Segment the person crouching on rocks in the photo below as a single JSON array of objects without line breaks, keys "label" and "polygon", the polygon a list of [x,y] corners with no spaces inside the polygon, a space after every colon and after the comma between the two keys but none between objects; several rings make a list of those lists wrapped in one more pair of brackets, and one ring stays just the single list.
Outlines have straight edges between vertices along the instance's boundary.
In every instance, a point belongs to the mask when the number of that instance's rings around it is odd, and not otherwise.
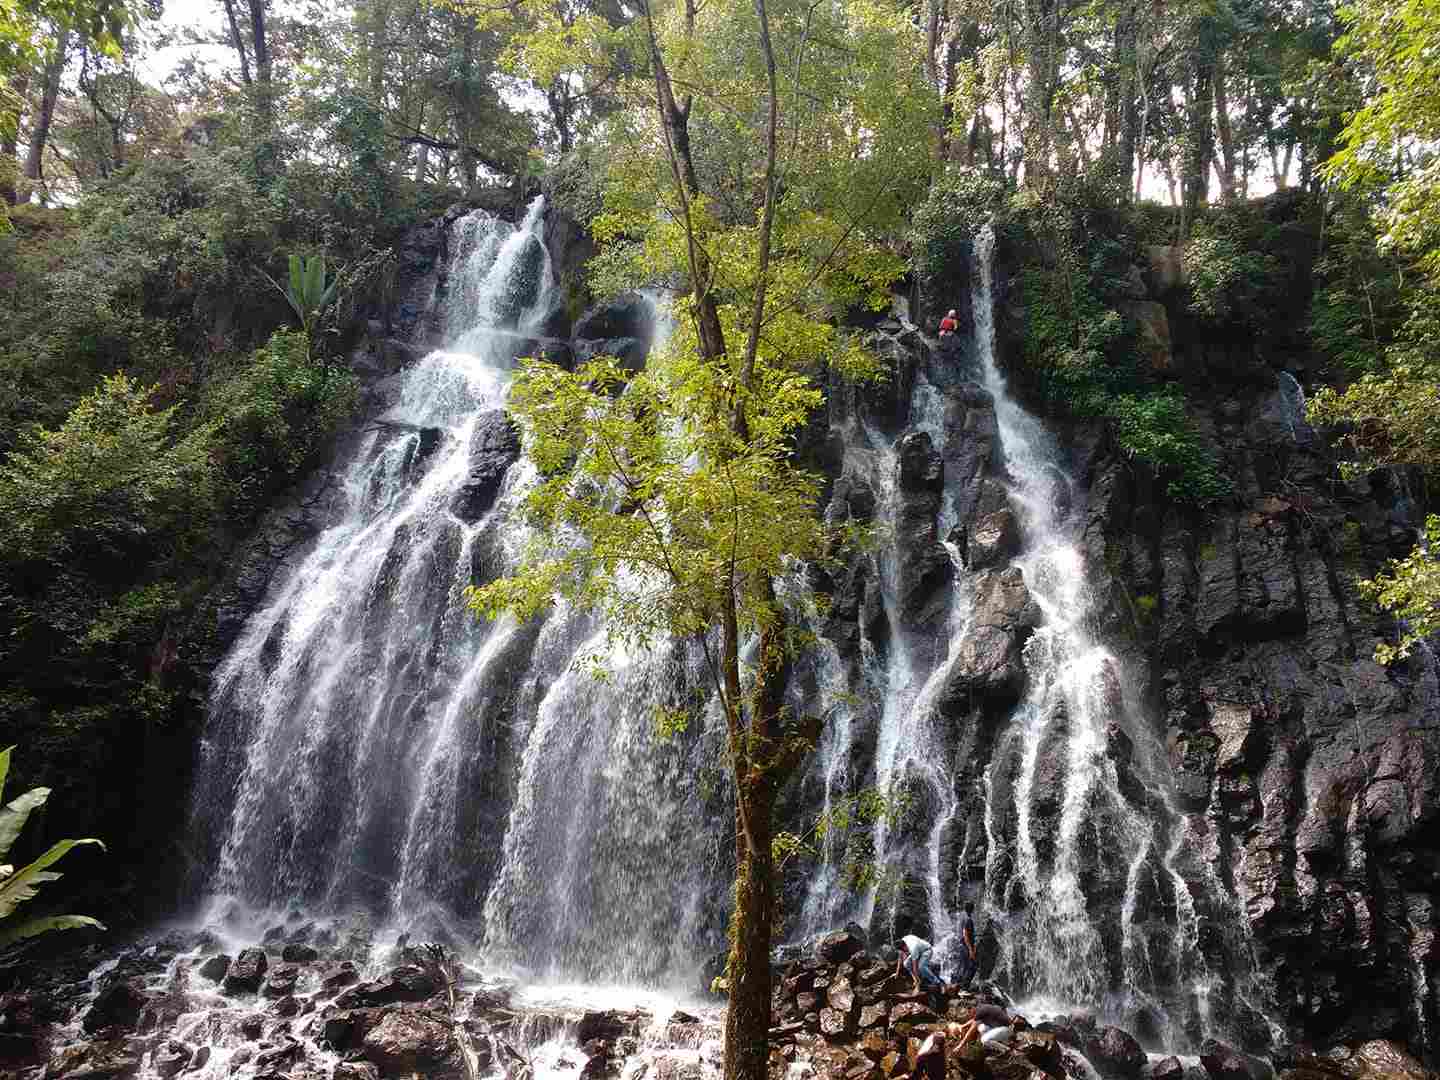
[{"label": "person crouching on rocks", "polygon": [[999,1006],[986,1003],[975,1007],[964,1020],[947,1025],[954,1046],[958,1048],[975,1041],[987,1043],[998,1042],[1009,1042],[1015,1032],[1026,1029],[1029,1025],[1025,1018],[1017,1013],[1011,1013]]},{"label": "person crouching on rocks", "polygon": [[894,942],[899,953],[896,974],[908,969],[913,981],[915,990],[928,989],[939,989],[943,987],[942,981],[930,967],[929,958],[933,950],[930,943],[912,934],[908,934]]},{"label": "person crouching on rocks", "polygon": [[938,333],[941,339],[949,337],[957,332],[959,327],[956,309],[950,309],[940,322]]}]

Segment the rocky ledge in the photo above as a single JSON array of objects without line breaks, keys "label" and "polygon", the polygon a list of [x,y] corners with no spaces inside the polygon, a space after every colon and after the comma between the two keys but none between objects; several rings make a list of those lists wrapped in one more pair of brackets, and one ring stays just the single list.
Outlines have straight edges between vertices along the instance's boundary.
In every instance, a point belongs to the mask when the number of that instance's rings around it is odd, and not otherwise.
[{"label": "rocky ledge", "polygon": [[897,957],[890,948],[872,954],[857,926],[821,937],[807,954],[779,959],[772,1007],[771,1080],[804,1080],[810,1076],[849,1080],[898,1080],[903,1077],[956,1080],[1037,1080],[1070,1076],[1111,1080],[1341,1080],[1440,1080],[1392,1041],[1374,1040],[1352,1047],[1340,1046],[1321,1052],[1309,1047],[1289,1047],[1267,1060],[1251,1057],[1211,1037],[1183,1057],[1146,1051],[1132,1034],[1084,1015],[1053,1017],[1013,1033],[1008,1043],[972,1044],[926,1063],[929,1036],[968,1018],[973,1007],[984,1002],[1009,1008],[1009,998],[991,983],[972,991],[950,986],[940,991],[916,992],[908,975],[896,976]]},{"label": "rocky ledge", "polygon": [[212,934],[172,934],[105,955],[92,949],[30,974],[25,987],[0,994],[0,1078],[103,1080],[241,1077],[259,1080],[398,1080],[419,1075],[435,1080],[529,1080],[537,1074],[568,1074],[579,1080],[613,1077],[697,1080],[721,1062],[719,1012],[712,1009],[705,1019],[685,1012],[601,1011],[520,1001],[515,981],[485,976],[434,945],[377,949],[363,930],[341,934],[312,925],[274,928],[254,945],[227,953]]}]

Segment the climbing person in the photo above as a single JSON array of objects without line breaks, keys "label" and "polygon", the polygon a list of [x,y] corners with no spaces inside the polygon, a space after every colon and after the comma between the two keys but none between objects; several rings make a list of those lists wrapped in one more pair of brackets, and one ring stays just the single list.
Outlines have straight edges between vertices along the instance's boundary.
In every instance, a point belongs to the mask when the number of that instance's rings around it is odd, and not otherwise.
[{"label": "climbing person", "polygon": [[956,309],[950,309],[941,321],[939,325],[939,336],[942,338],[952,335],[958,331],[958,321]]},{"label": "climbing person", "polygon": [[929,958],[932,948],[930,943],[912,934],[906,934],[895,942],[899,955],[896,972],[897,975],[908,968],[916,991],[926,988],[943,988],[943,983],[930,967]]},{"label": "climbing person", "polygon": [[973,902],[967,901],[964,905],[963,912],[960,922],[960,945],[956,980],[960,987],[968,988],[978,969],[978,957],[973,916]]},{"label": "climbing person", "polygon": [[1029,1027],[1028,1021],[1019,1013],[1012,1013],[997,1005],[981,1003],[967,1013],[961,1021],[949,1023],[948,1028],[956,1048],[962,1047],[973,1041],[988,1043],[997,1042],[1009,1042],[1014,1033]]}]

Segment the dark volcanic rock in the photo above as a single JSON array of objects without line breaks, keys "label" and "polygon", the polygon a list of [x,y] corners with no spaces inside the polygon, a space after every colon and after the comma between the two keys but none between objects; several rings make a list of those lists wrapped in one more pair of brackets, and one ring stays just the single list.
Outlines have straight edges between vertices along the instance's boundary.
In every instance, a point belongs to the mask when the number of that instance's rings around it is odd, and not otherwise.
[{"label": "dark volcanic rock", "polygon": [[241,951],[230,967],[224,979],[223,986],[226,994],[252,993],[257,991],[268,969],[268,960],[264,949],[250,948]]},{"label": "dark volcanic rock", "polygon": [[85,1015],[82,1024],[85,1033],[94,1033],[104,1028],[113,1027],[131,1029],[135,1027],[148,1000],[144,993],[128,981],[122,980],[110,983],[102,989]]},{"label": "dark volcanic rock", "polygon": [[975,570],[1004,566],[1019,552],[1021,539],[1018,521],[1013,511],[1007,507],[984,515],[965,531],[962,552],[968,569]]},{"label": "dark volcanic rock", "polygon": [[232,963],[232,958],[224,953],[209,957],[203,961],[196,969],[198,975],[213,982],[221,982],[225,977]]},{"label": "dark volcanic rock", "polygon": [[1200,1057],[1201,1063],[1211,1080],[1256,1080],[1246,1058],[1233,1048],[1214,1039],[1206,1039],[1202,1045]]},{"label": "dark volcanic rock", "polygon": [[152,1064],[158,1074],[167,1079],[176,1075],[188,1066],[192,1058],[193,1050],[188,1044],[174,1040],[168,1040],[152,1054]]},{"label": "dark volcanic rock", "polygon": [[1116,1027],[1104,1027],[1099,1030],[1095,1037],[1087,1042],[1086,1054],[1103,1075],[1112,1075],[1132,1080],[1140,1075],[1147,1062],[1146,1056],[1139,1044],[1130,1034]]},{"label": "dark volcanic rock", "polygon": [[136,1075],[140,1069],[141,1055],[122,1041],[80,1043],[64,1048],[51,1063],[47,1074],[67,1080],[122,1080]]},{"label": "dark volcanic rock", "polygon": [[1039,609],[1031,598],[1020,569],[1015,567],[1002,571],[985,571],[975,583],[975,606],[972,618],[958,647],[957,655],[942,692],[942,707],[960,712],[965,710],[972,695],[1010,701],[1017,700],[1023,691],[1026,676],[1021,652],[1040,619]]},{"label": "dark volcanic rock", "polygon": [[1156,1062],[1150,1071],[1150,1080],[1183,1080],[1186,1071],[1177,1057],[1169,1056]]},{"label": "dark volcanic rock", "polygon": [[300,964],[312,962],[318,959],[319,953],[315,948],[303,943],[292,943],[287,945],[282,949],[281,959],[285,962],[291,964]]},{"label": "dark volcanic rock", "polygon": [[403,1077],[417,1073],[432,1078],[458,1077],[464,1075],[464,1065],[460,1049],[448,1019],[438,1015],[397,1010],[388,1012],[375,1027],[366,1034],[363,1041],[364,1057],[376,1066],[383,1077]]},{"label": "dark volcanic rock", "polygon": [[292,994],[298,981],[300,973],[299,968],[292,966],[280,966],[271,970],[264,986],[264,995],[273,998],[282,998]]},{"label": "dark volcanic rock", "polygon": [[648,342],[652,333],[653,317],[651,304],[639,293],[627,292],[605,301],[587,310],[574,325],[573,338],[581,339],[637,338]]},{"label": "dark volcanic rock", "polygon": [[421,1002],[434,995],[439,989],[433,977],[424,969],[408,965],[393,969],[390,973],[378,980],[359,984],[347,990],[338,997],[335,1003],[341,1009],[389,1005],[404,1002]]},{"label": "dark volcanic rock", "polygon": [[503,410],[493,410],[478,417],[471,439],[469,465],[465,483],[457,494],[452,509],[457,517],[469,524],[479,521],[493,504],[509,467],[519,457],[521,448],[519,433]]},{"label": "dark volcanic rock", "polygon": [[865,948],[864,938],[843,929],[824,936],[816,943],[816,955],[823,962],[829,964],[843,963]]}]

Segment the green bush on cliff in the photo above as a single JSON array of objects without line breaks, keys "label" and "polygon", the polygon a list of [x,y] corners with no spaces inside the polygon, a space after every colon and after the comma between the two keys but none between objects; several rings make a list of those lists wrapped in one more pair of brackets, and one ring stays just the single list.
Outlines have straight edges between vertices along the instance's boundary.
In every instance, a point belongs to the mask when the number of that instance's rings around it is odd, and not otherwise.
[{"label": "green bush on cliff", "polygon": [[912,216],[914,250],[918,268],[928,276],[943,277],[952,265],[963,262],[968,258],[970,242],[979,228],[992,219],[1003,205],[1007,189],[1003,182],[978,171],[954,169],[948,172],[932,185],[925,200],[916,207]]}]

